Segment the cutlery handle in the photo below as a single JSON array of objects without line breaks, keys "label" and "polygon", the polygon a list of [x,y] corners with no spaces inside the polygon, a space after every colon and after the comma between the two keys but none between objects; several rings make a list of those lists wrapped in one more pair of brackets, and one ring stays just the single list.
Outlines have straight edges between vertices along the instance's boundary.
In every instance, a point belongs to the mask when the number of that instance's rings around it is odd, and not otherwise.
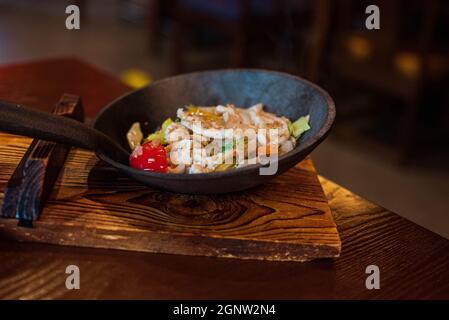
[{"label": "cutlery handle", "polygon": [[[0,217],[5,218],[14,218],[19,219],[19,226],[24,226],[31,227],[34,220],[37,220],[46,201],[51,192],[71,147],[52,142],[35,139],[32,142],[8,181],[5,188]],[[72,95],[64,94],[54,108],[53,114],[71,118],[81,122],[84,120],[83,110],[80,98]]]},{"label": "cutlery handle", "polygon": [[129,153],[117,143],[101,132],[75,120],[68,118],[39,111],[19,105],[3,101],[0,101],[0,130],[8,133],[26,136],[68,145],[90,150],[102,153],[119,162],[127,164]]}]

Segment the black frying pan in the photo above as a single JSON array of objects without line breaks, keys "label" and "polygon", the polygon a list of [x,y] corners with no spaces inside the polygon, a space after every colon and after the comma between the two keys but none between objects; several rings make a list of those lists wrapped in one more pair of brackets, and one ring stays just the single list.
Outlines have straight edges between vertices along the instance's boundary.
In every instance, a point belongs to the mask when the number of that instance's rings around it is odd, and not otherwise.
[{"label": "black frying pan", "polygon": [[126,133],[133,122],[144,124],[144,132],[152,132],[168,117],[175,118],[177,108],[190,104],[201,105],[211,105],[232,103],[240,107],[248,107],[262,101],[266,110],[293,120],[309,113],[311,129],[301,137],[295,149],[279,158],[277,176],[303,159],[327,136],[335,118],[335,106],[329,95],[316,85],[297,77],[282,73],[259,70],[222,70],[193,73],[177,76],[157,81],[150,86],[130,93],[115,100],[101,111],[91,127],[73,120],[0,101],[0,131],[57,142],[95,151],[98,157],[134,179],[146,185],[176,192],[195,194],[207,194],[233,192],[253,187],[271,179],[276,175],[259,175],[259,164],[227,171],[201,174],[164,174],[137,170],[128,166],[129,148],[126,139]]}]

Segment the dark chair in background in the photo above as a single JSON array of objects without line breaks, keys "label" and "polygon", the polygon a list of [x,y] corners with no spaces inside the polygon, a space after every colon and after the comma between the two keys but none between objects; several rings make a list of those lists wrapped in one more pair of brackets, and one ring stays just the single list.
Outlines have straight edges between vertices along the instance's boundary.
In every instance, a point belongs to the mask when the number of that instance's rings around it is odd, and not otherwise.
[{"label": "dark chair in background", "polygon": [[242,67],[248,65],[248,47],[251,33],[255,30],[270,27],[280,21],[281,12],[278,6],[280,2],[271,0],[175,0],[173,2],[172,14],[174,21],[172,33],[173,39],[173,45],[171,49],[171,59],[174,73],[181,72],[184,68],[185,55],[189,52],[189,41],[187,41],[193,31],[198,28],[215,32],[223,36],[227,41],[225,42],[227,46],[222,50],[228,53],[229,66],[234,67]]},{"label": "dark chair in background", "polygon": [[[369,3],[365,2],[347,0],[337,2],[336,11],[336,30],[334,37],[331,64],[332,73],[338,77],[388,96],[396,98],[404,102],[404,106],[399,125],[399,131],[397,135],[397,142],[400,158],[404,159],[413,153],[419,127],[419,112],[427,89],[433,84],[443,80],[449,73],[449,61],[448,48],[440,47],[436,38],[437,22],[448,18],[448,3],[444,1],[430,0],[425,2],[413,1],[386,0],[377,2],[381,10],[381,30],[367,30],[364,25],[365,21],[359,17],[365,17],[364,10]],[[432,108],[428,104],[425,108]]]},{"label": "dark chair in background", "polygon": [[[150,7],[150,40],[151,49],[157,51],[161,38],[163,21],[168,19],[171,23],[167,36],[170,43],[170,59],[172,67],[172,73],[178,73],[186,70],[186,58],[193,48],[192,35],[199,30],[210,32],[210,38],[218,39],[219,49],[228,56],[225,67],[260,67],[280,69],[312,78],[316,78],[318,73],[318,66],[321,61],[329,25],[329,0],[312,1],[308,0],[284,0],[280,1],[272,0],[172,0],[166,1],[152,0]],[[269,57],[262,63],[257,64],[261,56]]]},{"label": "dark chair in background", "polygon": [[184,68],[185,53],[188,52],[188,44],[187,39],[190,35],[189,33],[196,27],[200,27],[219,32],[230,39],[229,54],[230,52],[230,66],[237,67],[241,67],[246,57],[246,48],[248,32],[248,23],[250,11],[250,1],[246,0],[220,1],[188,0],[179,0],[174,1],[173,16],[175,22],[173,31],[173,43],[171,56],[172,65],[175,73],[181,72]]}]

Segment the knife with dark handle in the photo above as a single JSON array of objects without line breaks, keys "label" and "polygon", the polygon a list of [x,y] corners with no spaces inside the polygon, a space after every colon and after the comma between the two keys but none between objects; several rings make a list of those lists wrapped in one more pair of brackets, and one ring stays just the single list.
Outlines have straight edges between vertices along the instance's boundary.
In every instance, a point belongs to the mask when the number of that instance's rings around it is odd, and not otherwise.
[{"label": "knife with dark handle", "polygon": [[[33,221],[37,220],[44,205],[54,186],[68,154],[70,150],[70,146],[42,140],[34,139],[15,170],[8,182],[5,189],[0,217],[5,218],[15,218],[19,220],[19,226],[32,227]],[[68,94],[64,94],[56,105],[52,113],[56,115],[67,117],[82,122],[84,121],[84,114],[80,97]]]}]

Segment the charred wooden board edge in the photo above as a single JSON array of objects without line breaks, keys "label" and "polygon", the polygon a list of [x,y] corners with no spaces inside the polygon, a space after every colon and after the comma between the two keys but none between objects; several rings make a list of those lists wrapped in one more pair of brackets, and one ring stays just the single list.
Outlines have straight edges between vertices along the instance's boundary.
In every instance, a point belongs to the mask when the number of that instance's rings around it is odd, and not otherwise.
[{"label": "charred wooden board edge", "polygon": [[[32,222],[38,219],[44,205],[58,177],[70,150],[70,147],[46,141],[38,140],[33,140],[31,144],[19,163],[8,182],[5,189],[0,217],[5,218],[14,218],[19,219],[19,226],[32,227]],[[72,118],[79,121],[84,121],[84,114],[80,97],[68,94],[63,94],[60,100],[54,108],[53,113],[58,115]]]},{"label": "charred wooden board edge", "polygon": [[[63,230],[56,225],[41,224],[36,228],[24,230],[7,220],[2,220],[0,224],[0,238],[24,242],[35,242],[67,246],[86,247],[141,252],[213,257],[252,260],[259,260],[293,262],[304,262],[319,258],[338,258],[341,251],[341,244],[300,244],[229,238],[223,238],[195,235],[174,234],[169,232],[156,232],[152,231],[140,232],[121,232],[117,230],[106,230],[91,228],[83,228],[66,226]],[[82,244],[78,240],[81,236],[83,240]]]}]

